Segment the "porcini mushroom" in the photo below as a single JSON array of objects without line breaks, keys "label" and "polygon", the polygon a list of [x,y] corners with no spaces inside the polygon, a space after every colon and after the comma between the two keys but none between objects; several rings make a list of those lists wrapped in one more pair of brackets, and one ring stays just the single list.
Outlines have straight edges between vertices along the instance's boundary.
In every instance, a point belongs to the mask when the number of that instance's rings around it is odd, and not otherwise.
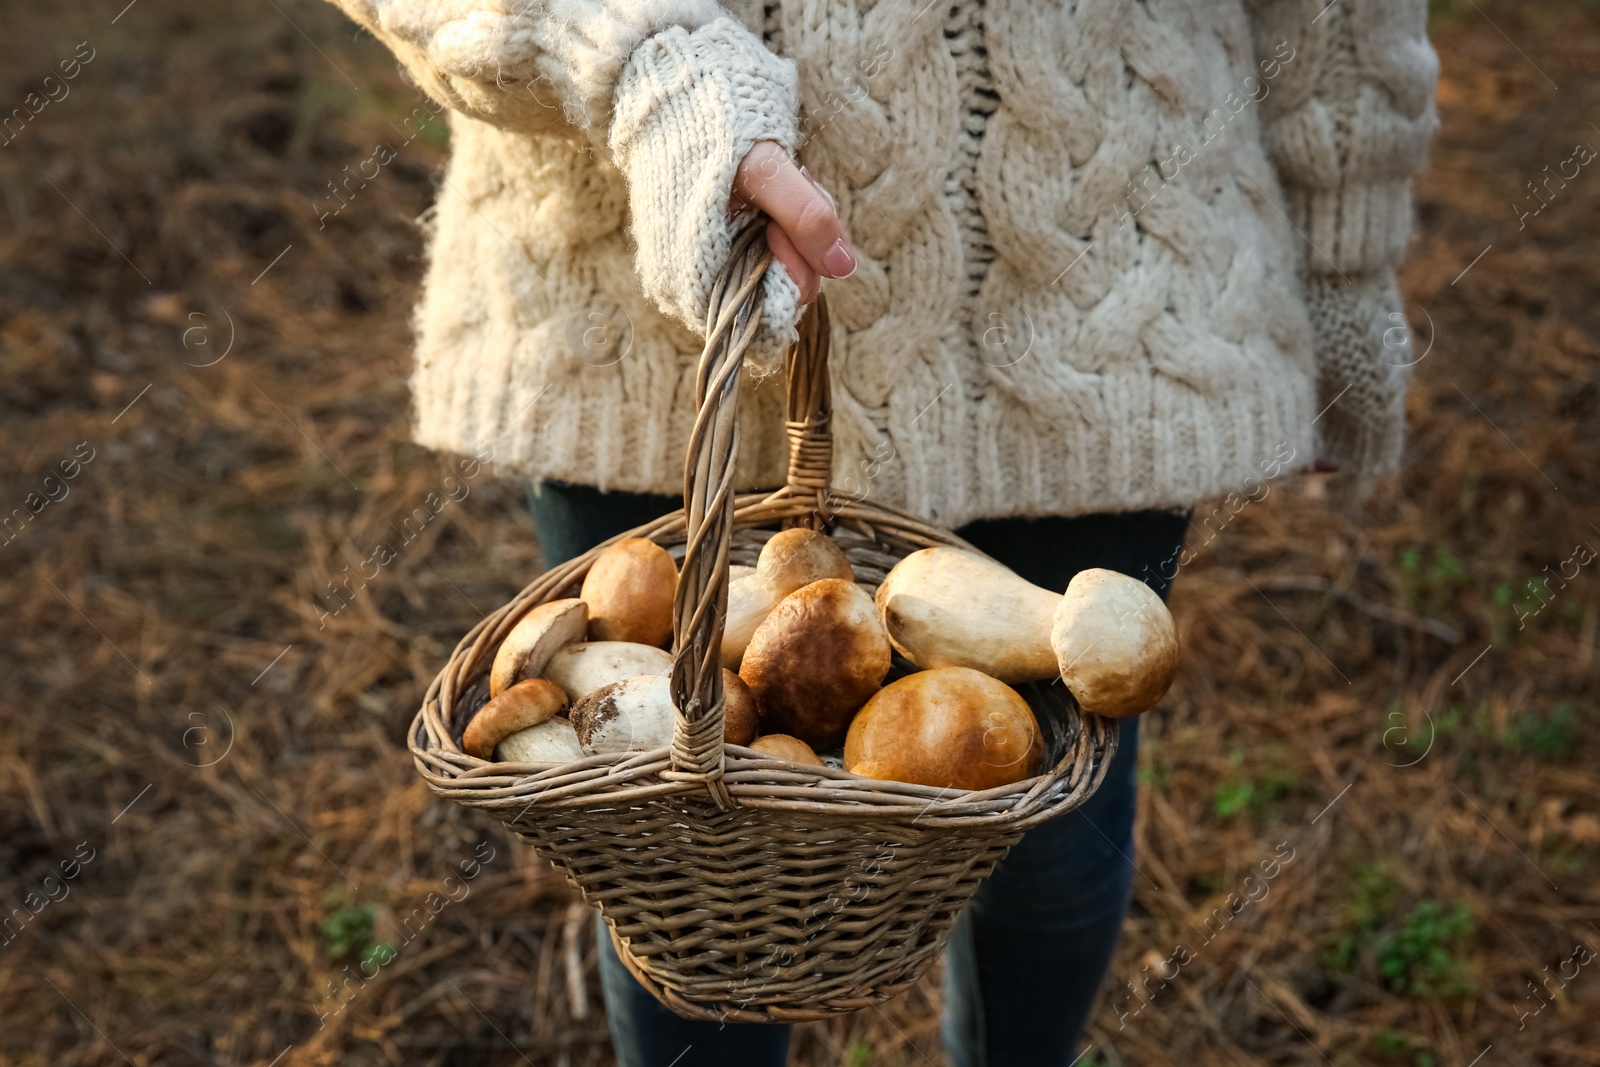
[{"label": "porcini mushroom", "polygon": [[768,585],[785,596],[797,589],[824,578],[835,578],[854,581],[853,569],[843,550],[823,532],[804,527],[794,527],[777,532],[765,543],[759,555],[756,572]]},{"label": "porcini mushroom", "polygon": [[1050,678],[1059,670],[1050,641],[1051,624],[1061,595],[1031,584],[1001,564],[952,546],[915,551],[896,564],[879,587],[875,599],[893,646],[911,662],[925,669],[960,666],[978,670],[1008,684]]},{"label": "porcini mushroom", "polygon": [[610,641],[580,641],[558,650],[544,667],[543,676],[561,687],[573,702],[609,684],[640,676],[666,674],[671,671],[673,659],[672,654],[658,647],[632,642]]},{"label": "porcini mushroom", "polygon": [[722,667],[738,671],[743,655],[756,629],[778,603],[799,588],[825,578],[854,581],[853,570],[844,552],[824,533],[807,528],[797,527],[775,533],[763,547],[754,572],[730,581],[722,644]]},{"label": "porcini mushroom", "polygon": [[584,751],[589,754],[648,751],[672,744],[675,715],[670,692],[670,679],[665,676],[644,676],[613,683],[587,695],[572,707],[570,718]]},{"label": "porcini mushroom", "polygon": [[583,639],[589,620],[587,605],[580,599],[562,599],[539,605],[527,613],[505,637],[495,655],[490,674],[490,697],[496,697],[522,678],[538,676],[554,653],[564,646]]},{"label": "porcini mushroom", "polygon": [[807,585],[784,598],[754,632],[739,671],[758,702],[765,729],[792,735],[816,748],[830,748],[843,738],[851,717],[880,686],[892,663],[889,641],[870,597],[854,582],[830,577]]},{"label": "porcini mushroom", "polygon": [[894,647],[921,668],[967,666],[1011,684],[1060,676],[1085,711],[1110,716],[1137,715],[1154,705],[1172,683],[1178,660],[1177,638],[1170,613],[1158,595],[1137,579],[1098,567],[1077,574],[1063,596],[1035,586],[998,564],[957,548],[940,547],[914,552],[896,564],[880,586],[875,599]]},{"label": "porcini mushroom", "polygon": [[495,760],[505,762],[534,763],[568,763],[582,758],[585,754],[568,719],[556,716],[541,724],[515,732],[501,741],[494,751]]},{"label": "porcini mushroom", "polygon": [[665,548],[646,538],[628,538],[607,548],[595,559],[583,582],[580,595],[589,607],[589,636],[594,640],[635,642],[658,647],[664,645],[673,632],[673,603],[677,578],[677,566]]},{"label": "porcini mushroom", "polygon": [[465,729],[462,741],[462,750],[481,759],[490,759],[496,746],[512,734],[548,721],[567,706],[567,694],[557,686],[544,679],[529,679],[512,685],[477,711]]},{"label": "porcini mushroom", "polygon": [[808,765],[825,766],[824,762],[809,745],[795,737],[784,734],[775,733],[763,735],[754,741],[748,746],[761,753],[791,762]]},{"label": "porcini mushroom", "polygon": [[1167,691],[1175,677],[1179,659],[1179,648],[1172,616],[1161,598],[1141,580],[1097,567],[1075,574],[1055,613],[1050,637],[1063,679],[1083,711],[1113,717],[1137,715],[1151,708]]},{"label": "porcini mushroom", "polygon": [[730,582],[721,646],[720,662],[724,668],[737,671],[754,631],[769,614],[779,599],[755,574]]},{"label": "porcini mushroom", "polygon": [[913,673],[895,681],[875,694],[854,718],[845,741],[844,764],[848,771],[865,777],[941,787],[976,790],[1012,784],[1040,773],[1044,746],[1035,716],[1023,698],[1006,684],[978,671],[962,667],[945,667]]},{"label": "porcini mushroom", "polygon": [[757,737],[759,729],[759,714],[756,700],[748,686],[740,676],[729,670],[722,669],[722,679],[725,696],[724,711],[724,738],[726,743],[738,745],[748,745]]}]

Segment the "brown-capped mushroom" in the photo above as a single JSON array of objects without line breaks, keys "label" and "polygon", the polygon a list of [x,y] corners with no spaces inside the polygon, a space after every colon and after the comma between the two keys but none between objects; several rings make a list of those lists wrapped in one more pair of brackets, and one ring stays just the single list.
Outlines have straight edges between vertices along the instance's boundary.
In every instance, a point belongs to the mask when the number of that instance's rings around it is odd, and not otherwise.
[{"label": "brown-capped mushroom", "polygon": [[660,647],[671,637],[673,624],[673,603],[677,578],[677,566],[665,548],[646,538],[628,538],[607,548],[595,559],[582,584],[581,597],[589,607],[589,635],[593,640],[634,642]]},{"label": "brown-capped mushroom", "polygon": [[763,546],[754,573],[730,580],[727,612],[725,616],[721,662],[726,669],[737,670],[754,631],[781,600],[799,588],[825,578],[854,581],[853,570],[845,553],[826,534],[806,528],[798,527],[777,532]]},{"label": "brown-capped mushroom", "polygon": [[774,733],[761,736],[748,746],[753,749],[767,755],[791,762],[808,765],[825,766],[824,762],[808,744],[790,735]]},{"label": "brown-capped mushroom", "polygon": [[490,697],[498,696],[520,679],[538,676],[554,653],[566,645],[583,639],[589,620],[587,605],[580,599],[561,599],[536,606],[520,620],[502,642],[495,655],[490,674]]},{"label": "brown-capped mushroom", "polygon": [[756,700],[748,686],[740,676],[729,670],[722,669],[722,679],[725,696],[724,713],[725,724],[724,737],[726,743],[738,745],[748,745],[757,737],[759,730],[759,713]]},{"label": "brown-capped mushroom", "polygon": [[796,527],[777,532],[765,543],[759,555],[756,572],[781,598],[802,587],[826,578],[854,581],[853,569],[843,550],[823,532],[803,527]]},{"label": "brown-capped mushroom", "polygon": [[1003,682],[968,667],[946,667],[913,673],[884,687],[868,701],[851,723],[844,747],[844,767],[852,773],[871,778],[969,790],[987,789],[1019,782],[1040,773],[1044,748],[1036,719],[1024,699]]},{"label": "brown-capped mushroom", "polygon": [[570,721],[563,717],[555,717],[541,724],[518,731],[501,741],[494,751],[495,760],[505,762],[562,764],[581,759],[585,755]]},{"label": "brown-capped mushroom", "polygon": [[572,707],[570,717],[580,743],[587,754],[648,751],[669,746],[672,742],[675,714],[670,691],[670,679],[665,676],[645,676],[614,683],[587,695]]},{"label": "brown-capped mushroom", "polygon": [[1179,646],[1172,616],[1162,599],[1141,580],[1097,567],[1074,575],[1054,615],[1051,642],[1060,665],[1061,677],[1084,711],[1112,717],[1136,716],[1152,707],[1167,692],[1175,677],[1179,661]]},{"label": "brown-capped mushroom", "polygon": [[549,681],[542,679],[528,679],[512,685],[477,711],[465,729],[462,742],[462,750],[481,759],[490,759],[496,746],[512,734],[548,721],[565,708],[568,702],[565,692]]},{"label": "brown-capped mushroom", "polygon": [[889,641],[871,598],[855,583],[830,577],[810,584],[785,597],[758,627],[743,658],[740,673],[758,702],[765,730],[793,735],[816,748],[830,748],[843,739],[851,717],[881,685],[892,661]]},{"label": "brown-capped mushroom", "polygon": [[658,647],[632,642],[610,641],[581,641],[562,648],[550,658],[543,671],[544,677],[560,686],[573,702],[607,685],[635,677],[670,673],[673,660],[672,654]]}]

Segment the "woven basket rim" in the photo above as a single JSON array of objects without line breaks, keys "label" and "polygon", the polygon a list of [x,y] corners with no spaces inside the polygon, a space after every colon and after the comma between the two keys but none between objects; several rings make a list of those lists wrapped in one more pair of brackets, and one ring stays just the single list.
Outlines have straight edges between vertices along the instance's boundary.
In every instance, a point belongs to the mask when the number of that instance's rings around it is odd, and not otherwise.
[{"label": "woven basket rim", "polygon": [[[455,673],[457,702],[472,683],[486,676],[497,640],[489,636],[507,631],[527,612],[580,582],[592,562],[610,543],[631,537],[647,537],[667,546],[681,543],[683,510],[678,509],[615,537],[539,577],[462,637],[413,720],[407,743],[421,775],[438,794],[471,806],[496,810],[516,808],[529,794],[562,791],[535,802],[547,809],[615,804],[618,799],[611,790],[584,791],[576,786],[657,777],[670,766],[671,748],[587,756],[567,763],[547,764],[484,760],[462,751],[454,733],[455,708],[444,709],[440,702],[448,674]],[[878,819],[903,806],[919,805],[919,824],[955,821],[962,825],[1031,823],[1058,813],[1049,798],[1053,787],[1086,771],[1097,779],[1114,754],[1119,730],[1116,721],[1084,713],[1063,693],[1078,721],[1061,758],[1040,773],[1012,784],[977,791],[862,777],[841,769],[800,765],[772,757],[743,746],[725,745],[723,779],[737,805],[778,810],[787,806],[849,819],[869,812]],[[735,502],[734,531],[760,530],[810,510],[811,500],[785,487],[774,492],[745,494]],[[930,540],[965,546],[958,537],[879,504],[856,502],[841,508],[835,520],[843,530],[866,521],[907,528]],[[664,797],[703,791],[694,780],[654,785],[653,794]]]}]

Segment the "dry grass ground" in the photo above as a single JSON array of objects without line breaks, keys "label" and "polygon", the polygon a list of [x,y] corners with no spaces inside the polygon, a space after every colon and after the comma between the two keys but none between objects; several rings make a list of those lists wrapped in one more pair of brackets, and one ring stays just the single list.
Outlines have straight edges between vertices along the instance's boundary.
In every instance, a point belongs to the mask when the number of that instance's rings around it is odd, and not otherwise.
[{"label": "dry grass ground", "polygon": [[[451,462],[407,444],[408,313],[419,275],[419,230],[444,150],[442,130],[404,125],[420,102],[377,46],[314,0],[232,6],[153,0],[130,6],[69,2],[11,8],[0,41],[0,105],[9,110],[77,53],[76,77],[0,151],[0,505],[8,513],[35,492],[59,497],[1,543],[0,904],[27,917],[0,942],[0,1063],[46,1067],[112,1064],[609,1064],[586,926],[569,889],[491,821],[431,798],[414,773],[401,739],[422,691],[460,633],[536,574],[540,559],[516,484],[484,474],[407,543],[394,530],[451,472]],[[1284,485],[1207,534],[1173,599],[1188,657],[1182,681],[1146,728],[1135,905],[1084,1064],[1570,1065],[1600,1062],[1600,975],[1577,946],[1600,946],[1600,740],[1593,731],[1600,592],[1580,546],[1600,547],[1599,176],[1586,165],[1521,229],[1514,208],[1582,142],[1600,146],[1600,18],[1586,6],[1464,0],[1436,14],[1444,130],[1419,196],[1421,226],[1404,279],[1420,343],[1405,475],[1357,514],[1333,507],[1316,482]],[[796,1064],[940,1064],[935,984],[885,1007],[798,1033]],[[398,157],[323,226],[314,207],[381,142]],[[342,607],[320,595],[383,540],[399,554]],[[396,953],[369,983],[353,980],[362,951],[383,942]],[[485,863],[470,883],[444,881],[474,855]]]}]

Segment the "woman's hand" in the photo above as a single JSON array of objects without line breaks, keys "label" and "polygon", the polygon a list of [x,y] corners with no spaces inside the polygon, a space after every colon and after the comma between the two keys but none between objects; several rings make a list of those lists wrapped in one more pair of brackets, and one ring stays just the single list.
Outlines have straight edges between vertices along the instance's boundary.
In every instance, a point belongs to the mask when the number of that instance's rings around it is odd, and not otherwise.
[{"label": "woman's hand", "polygon": [[768,215],[767,240],[774,255],[801,290],[803,303],[810,303],[819,295],[822,277],[846,278],[856,270],[856,257],[839,219],[833,198],[815,182],[805,170],[796,166],[776,141],[758,141],[741,161],[734,180],[730,215],[747,206],[754,206]]}]

